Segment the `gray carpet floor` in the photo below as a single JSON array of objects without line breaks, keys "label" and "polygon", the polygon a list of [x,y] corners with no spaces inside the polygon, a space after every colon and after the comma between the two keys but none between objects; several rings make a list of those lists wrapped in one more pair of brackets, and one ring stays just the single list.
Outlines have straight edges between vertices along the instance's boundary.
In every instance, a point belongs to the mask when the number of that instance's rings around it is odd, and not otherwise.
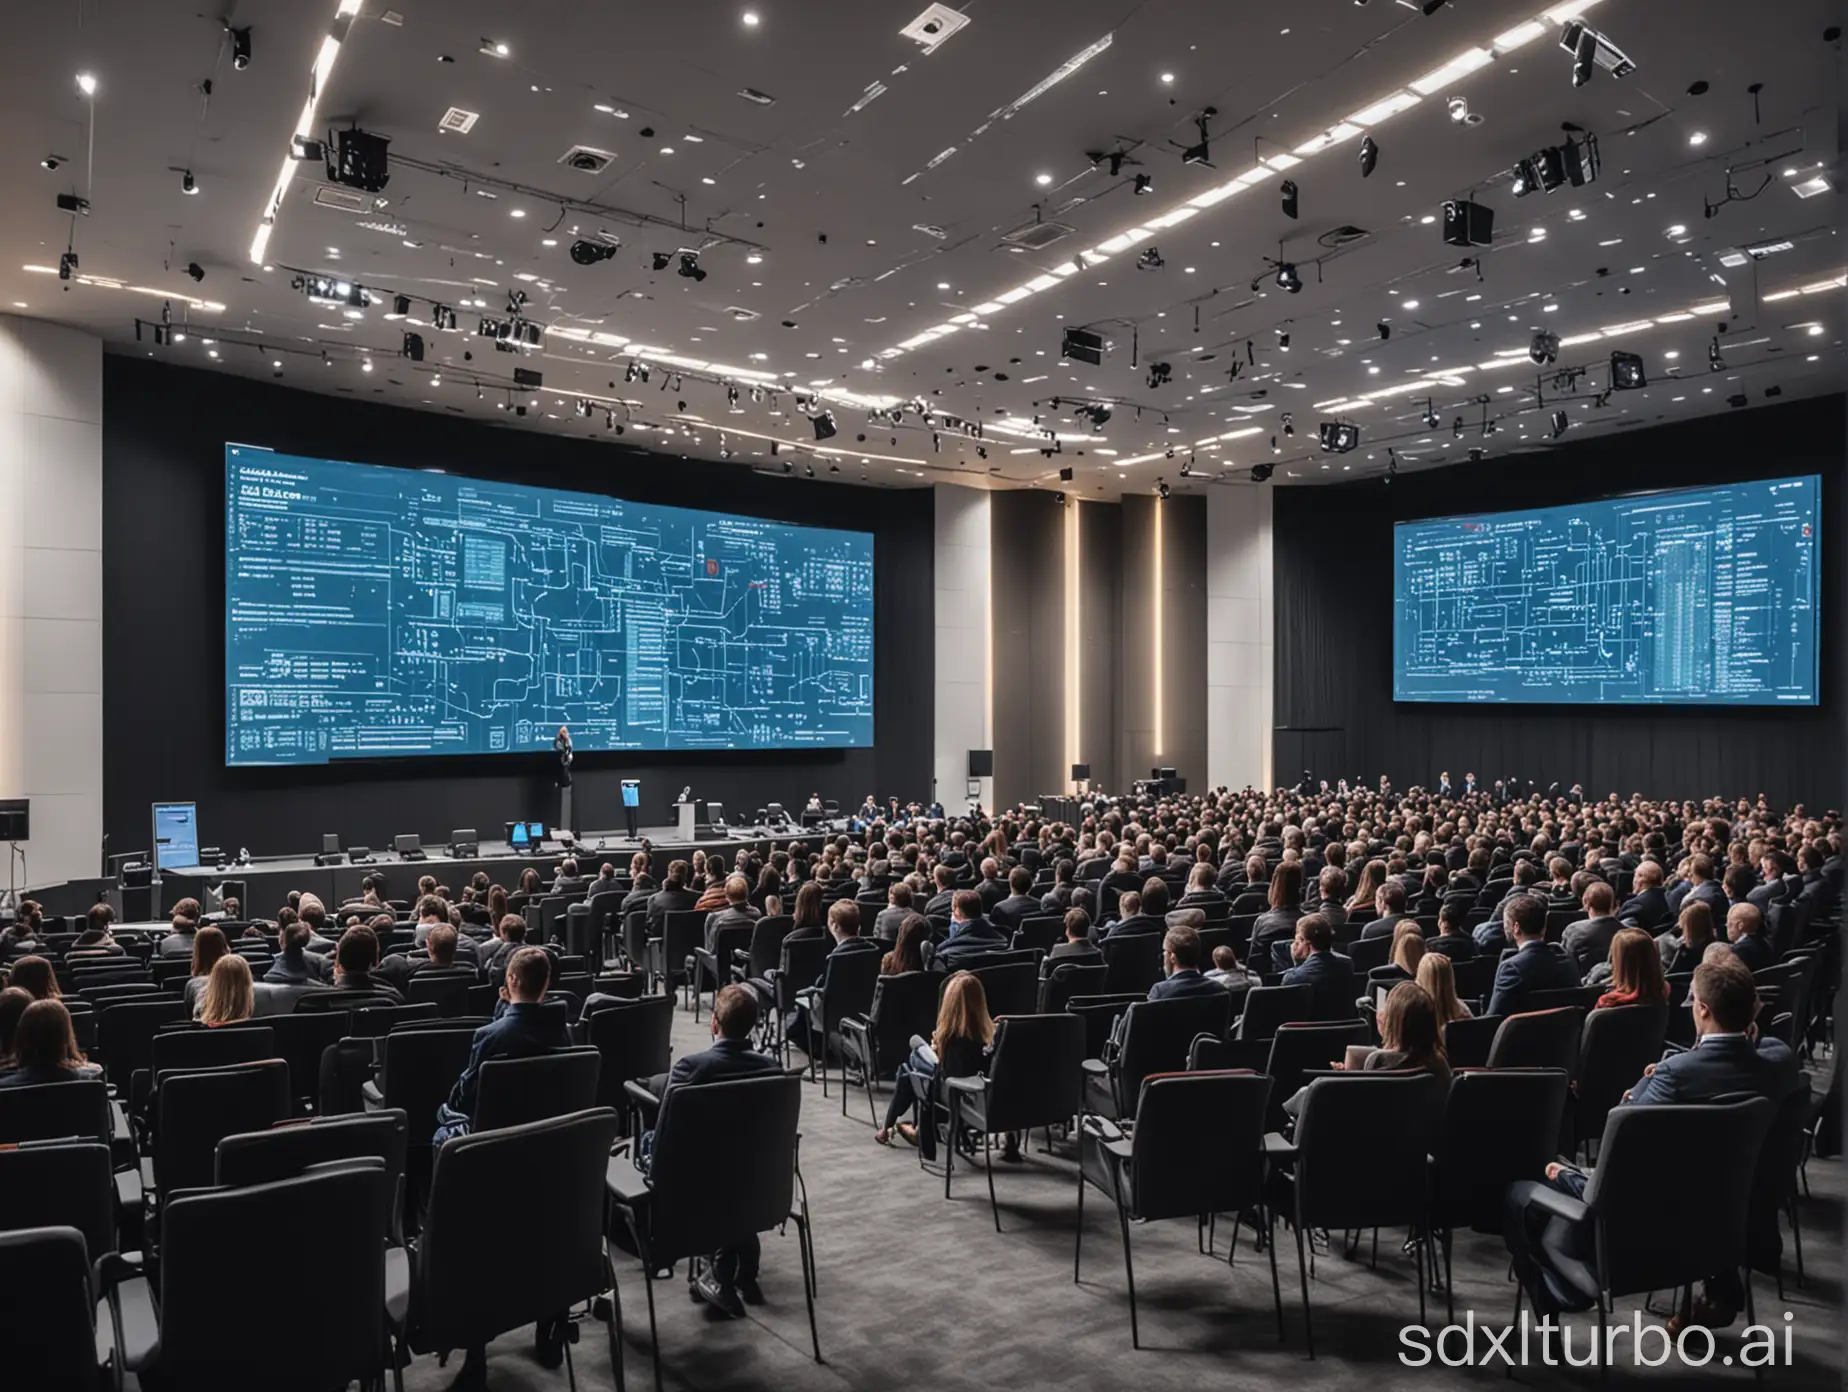
[{"label": "gray carpet floor", "polygon": [[[837,1074],[828,1098],[805,1083],[800,1154],[812,1206],[819,1272],[818,1317],[823,1364],[812,1360],[795,1232],[764,1235],[763,1304],[732,1322],[687,1297],[683,1270],[655,1288],[665,1386],[696,1389],[885,1389],[909,1385],[941,1392],[1058,1386],[1076,1389],[1232,1389],[1308,1383],[1327,1388],[1503,1386],[1502,1370],[1403,1366],[1399,1330],[1418,1317],[1418,1290],[1402,1232],[1380,1234],[1378,1269],[1336,1253],[1319,1255],[1310,1287],[1318,1357],[1306,1358],[1295,1242],[1280,1226],[1279,1264],[1288,1340],[1279,1346],[1267,1262],[1245,1233],[1230,1269],[1225,1261],[1230,1223],[1219,1223],[1216,1261],[1200,1254],[1192,1221],[1132,1227],[1142,1349],[1132,1352],[1120,1235],[1113,1209],[1093,1191],[1086,1199],[1083,1281],[1072,1284],[1076,1170],[1068,1152],[1045,1155],[1039,1133],[1024,1164],[996,1166],[1003,1232],[996,1234],[981,1169],[957,1167],[952,1200],[944,1201],[941,1174],[920,1172],[915,1150],[876,1146],[864,1091],[851,1095],[842,1117]],[[1812,1197],[1801,1204],[1806,1287],[1798,1290],[1786,1232],[1786,1299],[1780,1303],[1768,1278],[1755,1279],[1759,1319],[1780,1325],[1786,1309],[1794,1316],[1791,1365],[1768,1368],[1763,1385],[1774,1389],[1841,1386],[1843,1359],[1843,1161],[1811,1161]],[[1506,1324],[1515,1296],[1500,1238],[1460,1233],[1454,1261],[1458,1320],[1473,1309],[1480,1324]],[[626,1324],[626,1385],[645,1392],[653,1377],[641,1269],[626,1257],[617,1264]],[[529,1330],[490,1345],[488,1382],[498,1392],[565,1388],[565,1370],[543,1370],[532,1358]],[[1612,1385],[1751,1387],[1752,1375],[1739,1367],[1631,1369],[1619,1363]],[[587,1319],[573,1357],[580,1388],[615,1386],[607,1329]],[[1591,1387],[1598,1374],[1534,1366],[1517,1373],[1524,1387]],[[459,1355],[443,1370],[434,1357],[419,1358],[405,1373],[410,1392],[433,1392],[453,1378]],[[675,1056],[704,1047],[708,1028],[680,1010],[674,1028]],[[1591,1316],[1572,1319],[1578,1356],[1588,1347]],[[1742,1319],[1719,1343],[1716,1358],[1734,1353]],[[1432,1325],[1444,1320],[1441,1296],[1431,1299]],[[1615,1316],[1627,1323],[1638,1303],[1625,1300]]]}]

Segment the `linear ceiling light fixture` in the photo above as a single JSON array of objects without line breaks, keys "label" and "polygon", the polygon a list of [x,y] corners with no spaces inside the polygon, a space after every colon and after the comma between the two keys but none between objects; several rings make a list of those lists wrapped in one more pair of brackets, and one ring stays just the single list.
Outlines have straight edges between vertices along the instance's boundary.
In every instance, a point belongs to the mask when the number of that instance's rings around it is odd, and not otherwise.
[{"label": "linear ceiling light fixture", "polygon": [[[308,94],[292,132],[292,140],[313,141],[317,118],[317,110],[354,19],[360,11],[363,0],[339,0],[333,24],[323,38],[310,74]],[[249,259],[254,264],[263,265],[281,204],[294,177],[297,161],[292,151],[285,151],[275,185],[266,203],[250,247]]]}]

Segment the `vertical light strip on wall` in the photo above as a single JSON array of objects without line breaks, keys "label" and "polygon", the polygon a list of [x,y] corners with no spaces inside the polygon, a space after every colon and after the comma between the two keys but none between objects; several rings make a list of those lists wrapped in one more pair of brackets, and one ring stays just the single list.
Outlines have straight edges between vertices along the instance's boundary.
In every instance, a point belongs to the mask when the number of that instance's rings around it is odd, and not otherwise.
[{"label": "vertical light strip on wall", "polygon": [[1080,556],[1081,536],[1078,499],[1070,498],[1064,509],[1064,603],[1066,695],[1065,710],[1065,762],[1069,765],[1082,762],[1081,696],[1083,683],[1080,617]]},{"label": "vertical light strip on wall", "polygon": [[1158,757],[1163,753],[1164,740],[1163,717],[1164,708],[1163,671],[1164,647],[1163,618],[1163,520],[1164,506],[1158,496],[1153,502],[1153,586],[1152,609],[1153,657],[1153,755]]}]

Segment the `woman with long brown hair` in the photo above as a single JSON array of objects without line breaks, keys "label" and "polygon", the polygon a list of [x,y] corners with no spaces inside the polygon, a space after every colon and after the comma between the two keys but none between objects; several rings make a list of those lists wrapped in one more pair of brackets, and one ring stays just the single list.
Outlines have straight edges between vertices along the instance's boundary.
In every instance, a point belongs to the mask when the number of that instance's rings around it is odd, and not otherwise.
[{"label": "woman with long brown hair", "polygon": [[1607,957],[1611,967],[1610,989],[1597,1000],[1596,1008],[1665,1002],[1669,999],[1660,953],[1654,940],[1643,928],[1627,927],[1614,934]]},{"label": "woman with long brown hair", "polygon": [[197,930],[193,936],[190,976],[184,987],[184,1001],[191,1015],[197,1019],[199,1012],[199,1004],[214,966],[229,952],[229,944],[222,930],[214,926],[207,925]]},{"label": "woman with long brown hair", "polygon": [[1389,993],[1379,1019],[1381,1046],[1366,1057],[1365,1070],[1417,1070],[1431,1073],[1449,1083],[1451,1070],[1442,1041],[1442,1029],[1435,1004],[1430,994],[1414,982],[1401,982]]},{"label": "woman with long brown hair", "polygon": [[37,955],[27,955],[14,962],[7,979],[9,984],[27,991],[33,999],[62,998],[51,960]]},{"label": "woman with long brown hair", "polygon": [[1386,879],[1386,863],[1378,858],[1366,861],[1353,893],[1345,906],[1350,914],[1357,912],[1372,912],[1378,890]]},{"label": "woman with long brown hair", "polygon": [[1664,973],[1691,972],[1701,961],[1708,945],[1715,940],[1713,916],[1710,906],[1704,901],[1694,900],[1682,906],[1676,926],[1655,939]]},{"label": "woman with long brown hair", "polygon": [[822,887],[818,881],[808,880],[801,884],[796,892],[792,917],[792,935],[812,929],[810,936],[822,932],[825,927]]},{"label": "woman with long brown hair", "polygon": [[33,1002],[25,1007],[13,1032],[7,1072],[0,1073],[0,1087],[31,1086],[39,1084],[90,1079],[100,1076],[101,1068],[88,1062],[78,1048],[69,1012],[61,1000],[47,999]]},{"label": "woman with long brown hair", "polygon": [[947,980],[940,1004],[936,1027],[930,1042],[913,1035],[911,1055],[898,1071],[895,1090],[883,1125],[873,1136],[880,1145],[890,1145],[894,1126],[903,1139],[918,1146],[925,1160],[934,1158],[935,1122],[927,1110],[921,1126],[897,1119],[915,1106],[931,1108],[936,1079],[975,1076],[985,1071],[988,1051],[995,1032],[980,979],[967,971],[958,971]]},{"label": "woman with long brown hair", "polygon": [[880,975],[895,975],[923,970],[922,947],[929,935],[929,921],[924,915],[912,912],[901,921],[895,945],[881,960]]},{"label": "woman with long brown hair", "polygon": [[196,1016],[207,1028],[250,1020],[255,1014],[254,986],[248,962],[238,954],[228,953],[214,962],[195,1010]]}]

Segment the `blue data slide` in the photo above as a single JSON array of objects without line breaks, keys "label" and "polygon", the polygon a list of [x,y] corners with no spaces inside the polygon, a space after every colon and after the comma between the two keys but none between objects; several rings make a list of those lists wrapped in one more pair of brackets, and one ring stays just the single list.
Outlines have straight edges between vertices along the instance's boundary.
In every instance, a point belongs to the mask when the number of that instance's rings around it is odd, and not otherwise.
[{"label": "blue data slide", "polygon": [[156,863],[161,870],[195,866],[200,863],[195,803],[154,803],[152,810],[153,833]]},{"label": "blue data slide", "polygon": [[1820,479],[1815,475],[1619,497],[1566,506],[1398,523],[1394,540],[1394,700],[1410,702],[1739,705],[1816,705],[1819,699]]},{"label": "blue data slide", "polygon": [[226,445],[226,764],[320,764],[344,759],[549,751],[562,724],[580,751],[861,747],[873,744],[873,536],[415,470],[287,456],[244,445]]}]

